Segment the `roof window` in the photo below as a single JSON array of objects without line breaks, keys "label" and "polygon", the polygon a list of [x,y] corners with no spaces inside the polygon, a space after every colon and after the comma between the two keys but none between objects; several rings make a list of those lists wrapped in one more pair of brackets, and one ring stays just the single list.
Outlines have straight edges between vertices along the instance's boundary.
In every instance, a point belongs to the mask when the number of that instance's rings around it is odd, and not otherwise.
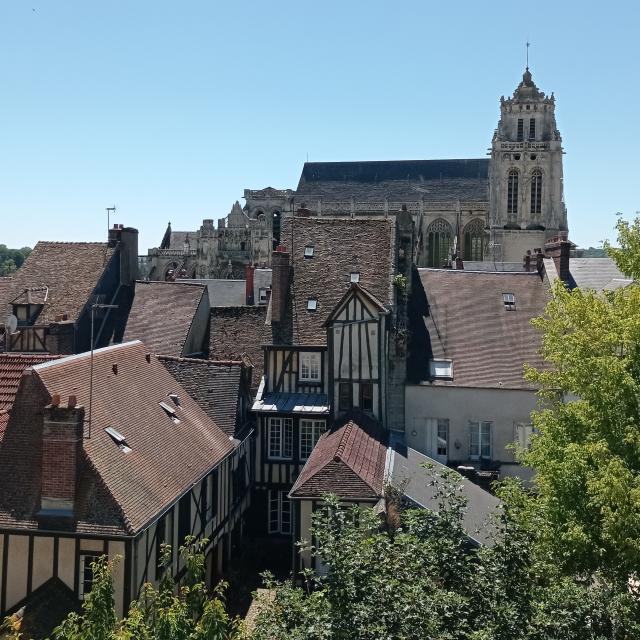
[{"label": "roof window", "polygon": [[111,438],[122,451],[126,454],[132,451],[132,450],[128,445],[124,436],[113,427],[108,427],[104,429]]},{"label": "roof window", "polygon": [[160,406],[176,425],[180,423],[180,419],[177,417],[176,412],[171,406],[164,402],[159,402]]},{"label": "roof window", "polygon": [[434,359],[429,362],[430,370],[430,374],[432,378],[445,379],[453,379],[453,365],[452,360]]},{"label": "roof window", "polygon": [[307,303],[307,310],[313,312],[317,311],[317,298],[308,298]]},{"label": "roof window", "polygon": [[503,293],[502,296],[503,302],[506,310],[511,311],[515,310],[516,306],[515,299],[515,295],[512,293]]},{"label": "roof window", "polygon": [[181,407],[181,404],[180,399],[178,395],[174,393],[169,393],[168,396],[173,402],[177,407]]},{"label": "roof window", "polygon": [[314,257],[314,246],[310,245],[306,245],[304,249],[304,257],[306,258],[310,258]]},{"label": "roof window", "polygon": [[350,277],[350,282],[353,283],[359,283],[360,279],[360,273],[358,272],[351,272]]}]

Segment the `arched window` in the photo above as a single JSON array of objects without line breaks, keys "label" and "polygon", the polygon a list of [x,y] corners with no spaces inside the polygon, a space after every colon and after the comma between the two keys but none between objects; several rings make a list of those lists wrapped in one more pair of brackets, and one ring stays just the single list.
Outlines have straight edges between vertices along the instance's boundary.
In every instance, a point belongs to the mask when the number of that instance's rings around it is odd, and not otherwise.
[{"label": "arched window", "polygon": [[541,214],[542,187],[542,173],[540,169],[536,169],[532,172],[531,185],[531,214]]},{"label": "arched window", "polygon": [[484,235],[484,223],[482,219],[476,218],[468,223],[464,228],[463,234],[464,246],[463,256],[465,261],[483,261]]},{"label": "arched window", "polygon": [[508,174],[507,197],[507,214],[516,214],[518,209],[518,179],[519,177],[517,169],[511,169]]},{"label": "arched window", "polygon": [[452,240],[452,229],[450,225],[446,220],[438,219],[430,224],[427,230],[427,246],[428,250],[427,257],[427,266],[431,267],[440,268],[448,260],[450,247]]}]

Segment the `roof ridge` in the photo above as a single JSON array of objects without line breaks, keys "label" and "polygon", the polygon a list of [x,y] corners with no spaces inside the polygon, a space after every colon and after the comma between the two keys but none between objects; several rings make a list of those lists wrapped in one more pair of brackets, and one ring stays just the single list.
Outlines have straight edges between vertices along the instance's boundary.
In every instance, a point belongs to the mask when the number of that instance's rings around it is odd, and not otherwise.
[{"label": "roof ridge", "polygon": [[153,285],[178,285],[191,286],[203,288],[207,287],[206,283],[196,282],[186,282],[181,280],[175,281],[157,281],[139,280],[134,281],[136,284]]},{"label": "roof ridge", "polygon": [[219,366],[241,365],[243,364],[242,360],[215,360],[200,358],[192,358],[188,357],[174,356],[159,354],[155,354],[159,360],[181,362]]},{"label": "roof ridge", "polygon": [[343,457],[347,442],[352,430],[354,423],[351,418],[344,427],[344,431],[342,435],[339,443],[333,458],[334,462],[342,462],[351,468],[345,461]]}]

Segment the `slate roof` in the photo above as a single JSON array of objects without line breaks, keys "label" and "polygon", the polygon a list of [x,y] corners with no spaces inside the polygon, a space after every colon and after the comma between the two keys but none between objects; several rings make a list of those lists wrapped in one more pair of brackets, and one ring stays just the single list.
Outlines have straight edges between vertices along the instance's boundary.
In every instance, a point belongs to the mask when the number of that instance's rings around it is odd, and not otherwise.
[{"label": "slate roof", "polygon": [[[82,442],[86,463],[79,484],[76,531],[114,535],[133,535],[182,495],[233,450],[233,443],[178,383],[155,356],[149,356],[145,345],[137,341],[95,350],[94,355],[94,387],[91,436]],[[38,509],[40,480],[42,422],[35,419],[33,412],[46,405],[55,392],[64,399],[73,394],[88,413],[90,354],[80,354],[35,366],[23,383],[29,385],[19,392],[15,407],[23,399],[21,415],[13,415],[0,446],[0,525],[34,528],[38,525],[33,516]],[[174,408],[180,423],[176,425],[159,404],[164,402],[172,406],[168,393],[178,393],[181,406]],[[110,425],[124,436],[132,452],[125,454],[104,430]]]},{"label": "slate roof", "polygon": [[461,494],[467,501],[467,507],[463,520],[463,525],[469,537],[480,544],[491,545],[492,541],[491,535],[495,530],[489,516],[497,510],[502,502],[476,484],[429,457],[413,449],[394,442],[392,449],[390,465],[391,474],[389,480],[391,484],[401,490],[405,497],[417,506],[437,512],[439,499],[436,494],[438,487],[432,483],[439,478],[442,472],[452,473],[460,484]]},{"label": "slate roof", "polygon": [[488,201],[488,177],[489,159],[449,159],[441,160],[366,161],[362,162],[317,162],[304,164],[296,192],[297,201],[308,197],[308,206],[314,207],[313,199],[319,197],[331,201],[348,201],[353,197],[357,202],[382,201],[386,197],[393,200],[410,201],[449,201],[453,200],[472,201]]},{"label": "slate roof", "polygon": [[[391,306],[393,298],[392,282],[395,251],[395,232],[393,219],[370,219],[295,217],[285,220],[282,238],[284,246],[290,253],[293,266],[285,321],[278,326],[268,324],[264,342],[271,344],[326,345],[326,329],[323,324],[351,286],[350,277],[351,272],[360,272],[359,286],[383,304]],[[317,311],[307,311],[308,298],[317,298]],[[314,246],[313,258],[304,258],[305,246]]]},{"label": "slate roof", "polygon": [[571,257],[569,263],[569,269],[577,287],[584,289],[590,289],[598,291],[615,289],[621,286],[625,286],[631,284],[632,280],[619,271],[615,263],[610,257],[596,258],[575,258]]},{"label": "slate roof", "polygon": [[254,366],[253,385],[255,390],[263,373],[264,363],[264,357],[262,346],[265,321],[267,310],[265,306],[243,306],[241,307],[217,307],[211,309],[209,357],[214,360],[239,360],[246,353]]},{"label": "slate roof", "polygon": [[[453,380],[434,380],[433,384],[449,386],[522,389],[533,388],[522,379],[524,363],[543,368],[544,362],[540,354],[541,334],[530,323],[531,319],[542,315],[548,299],[548,289],[537,273],[481,273],[456,270],[418,269],[426,298],[424,327],[413,325],[412,350],[421,349],[425,364],[429,358],[453,360]],[[515,297],[515,310],[506,310],[503,300],[502,293],[513,293]],[[426,328],[426,340],[424,346],[416,336]],[[410,369],[410,378],[415,378],[416,371]],[[411,353],[410,362],[414,358],[416,354]],[[428,375],[419,378],[426,381]]]},{"label": "slate roof", "polygon": [[233,437],[239,433],[245,425],[240,423],[239,402],[242,391],[242,373],[243,363],[239,361],[219,362],[199,359],[171,357],[162,355],[157,357],[169,372],[209,416],[228,436]]},{"label": "slate roof", "polygon": [[123,341],[142,340],[150,351],[154,353],[181,357],[195,316],[206,290],[206,285],[177,282],[148,282],[136,281],[135,286],[135,295],[124,334]]},{"label": "slate roof", "polygon": [[211,307],[242,306],[246,304],[246,284],[245,280],[218,279],[181,279],[180,282],[186,282],[203,284],[207,286],[208,293]]},{"label": "slate roof", "polygon": [[363,415],[355,415],[336,425],[321,436],[291,490],[289,495],[294,498],[316,498],[327,492],[333,493],[342,499],[376,501],[384,495],[384,475],[387,447],[384,441],[385,436],[379,425]]},{"label": "slate roof", "polygon": [[66,313],[69,320],[77,320],[114,253],[114,249],[109,247],[104,243],[80,242],[38,242],[23,264],[10,280],[10,284],[4,283],[0,286],[0,306],[4,309],[1,319],[11,312],[10,301],[24,294],[25,290],[32,288],[37,289],[48,288],[47,300],[35,324],[46,324],[55,321],[56,317]]},{"label": "slate roof", "polygon": [[329,414],[330,409],[327,394],[299,393],[286,393],[270,392],[263,395],[259,393],[253,405],[252,410],[258,412],[294,413],[307,414],[320,414],[324,415]]}]

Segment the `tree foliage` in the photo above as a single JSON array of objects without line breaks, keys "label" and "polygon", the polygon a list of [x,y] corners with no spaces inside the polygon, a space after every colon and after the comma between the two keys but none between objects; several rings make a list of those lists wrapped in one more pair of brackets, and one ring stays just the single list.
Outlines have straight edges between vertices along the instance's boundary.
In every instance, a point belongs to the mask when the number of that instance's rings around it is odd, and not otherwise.
[{"label": "tree foliage", "polygon": [[20,249],[9,249],[5,244],[0,244],[0,277],[12,275],[23,263],[31,251],[30,247],[24,247]]}]

